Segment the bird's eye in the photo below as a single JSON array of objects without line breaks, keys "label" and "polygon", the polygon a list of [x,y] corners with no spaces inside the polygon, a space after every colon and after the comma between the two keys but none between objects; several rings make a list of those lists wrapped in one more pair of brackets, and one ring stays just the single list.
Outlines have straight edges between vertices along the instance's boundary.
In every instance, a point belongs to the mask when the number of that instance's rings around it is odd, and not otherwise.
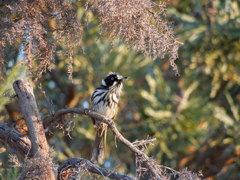
[{"label": "bird's eye", "polygon": [[111,80],[114,80],[114,77],[112,77]]}]

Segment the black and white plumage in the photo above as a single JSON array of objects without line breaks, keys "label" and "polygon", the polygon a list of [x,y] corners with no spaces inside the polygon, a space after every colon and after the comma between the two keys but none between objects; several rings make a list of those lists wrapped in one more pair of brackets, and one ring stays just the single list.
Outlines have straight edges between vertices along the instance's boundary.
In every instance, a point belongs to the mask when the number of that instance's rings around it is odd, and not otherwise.
[{"label": "black and white plumage", "polygon": [[[91,97],[92,109],[93,110],[105,116],[110,119],[114,119],[117,113],[119,96],[120,96],[122,89],[122,81],[128,78],[124,77],[114,72],[110,72],[107,76],[107,77],[102,80],[101,84],[94,92]],[[93,119],[93,123],[96,125],[97,129],[95,140],[92,152],[91,160],[92,162],[102,164],[104,160],[104,153],[106,140],[107,128],[108,128],[106,124],[98,122]]]}]

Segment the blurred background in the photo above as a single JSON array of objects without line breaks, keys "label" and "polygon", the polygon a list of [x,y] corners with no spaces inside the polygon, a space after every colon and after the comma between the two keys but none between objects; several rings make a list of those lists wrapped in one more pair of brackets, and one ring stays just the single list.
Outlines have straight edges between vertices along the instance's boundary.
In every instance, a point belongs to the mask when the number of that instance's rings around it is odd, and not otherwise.
[{"label": "blurred background", "polygon": [[[48,115],[61,108],[68,107],[81,107],[88,108],[91,95],[95,88],[99,86],[102,79],[112,70],[130,78],[124,85],[124,91],[120,100],[120,105],[119,113],[116,119],[117,126],[122,134],[131,141],[145,139],[153,137],[157,139],[153,145],[149,146],[147,153],[161,164],[178,170],[186,168],[195,172],[200,172],[209,179],[232,180],[240,179],[240,53],[240,1],[236,0],[169,0],[167,8],[167,14],[179,42],[185,43],[179,49],[179,58],[176,62],[180,73],[180,77],[176,77],[168,61],[161,59],[153,60],[136,52],[119,41],[112,45],[106,37],[100,37],[97,19],[91,12],[86,12],[82,2],[75,3],[78,19],[87,22],[80,48],[74,48],[73,53],[73,71],[72,82],[68,76],[68,60],[64,54],[68,51],[64,41],[57,48],[55,56],[55,62],[52,66],[52,71],[45,73],[39,81],[35,83],[35,95],[42,116]],[[90,118],[74,115],[64,116],[64,124],[58,126],[48,134],[48,141],[55,151],[55,162],[61,162],[70,157],[81,157],[89,159],[92,146],[95,135],[95,131]],[[22,63],[24,58],[21,47],[14,49],[7,49],[6,65],[3,69],[6,76],[5,80],[0,83],[0,121],[11,122],[23,135],[27,130],[21,121],[21,116],[14,100],[10,100],[7,96],[13,94],[12,83],[17,79],[28,76],[28,72]],[[123,145],[117,141],[115,146],[115,137],[109,131],[107,139],[107,159],[103,166],[119,172],[133,175],[135,171],[135,163],[133,154]],[[6,179],[6,174],[9,179],[15,179],[18,173],[19,168],[11,168],[8,159],[8,154],[14,152],[1,142],[0,147],[0,179]]]}]

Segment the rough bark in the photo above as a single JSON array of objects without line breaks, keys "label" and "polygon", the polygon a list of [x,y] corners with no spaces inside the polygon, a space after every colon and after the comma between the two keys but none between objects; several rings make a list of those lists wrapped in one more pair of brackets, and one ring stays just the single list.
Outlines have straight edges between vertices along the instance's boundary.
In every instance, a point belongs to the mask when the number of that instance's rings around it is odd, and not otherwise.
[{"label": "rough bark", "polygon": [[31,143],[27,136],[21,134],[13,128],[9,126],[5,123],[0,123],[0,138],[2,142],[7,143],[10,147],[14,149],[16,153],[20,153],[23,157],[27,156],[27,154],[29,154],[31,146]]},{"label": "rough bark", "polygon": [[[46,161],[50,165],[52,161],[51,157],[49,155],[49,147],[46,139],[45,134],[40,115],[38,109],[33,91],[33,89],[31,85],[28,80],[22,81],[23,80],[19,80],[15,82],[14,81],[13,87],[18,97],[19,103],[20,109],[21,107],[21,112],[25,120],[28,127],[29,133],[29,138],[31,142],[31,149],[30,154],[33,159],[42,159]],[[53,171],[51,166],[45,167],[47,166],[40,166],[38,170],[36,170],[40,173],[36,172],[38,178],[40,179],[44,179],[53,180],[55,179]]]}]

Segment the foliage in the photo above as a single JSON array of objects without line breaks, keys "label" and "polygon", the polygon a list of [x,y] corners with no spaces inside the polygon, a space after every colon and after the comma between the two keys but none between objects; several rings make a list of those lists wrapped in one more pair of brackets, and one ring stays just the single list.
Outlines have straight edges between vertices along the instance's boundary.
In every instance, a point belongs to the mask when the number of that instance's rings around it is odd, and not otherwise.
[{"label": "foliage", "polygon": [[19,173],[19,169],[17,168],[13,168],[9,167],[5,168],[7,167],[1,167],[0,170],[0,179],[3,180],[10,180],[17,179]]},{"label": "foliage", "polygon": [[[12,86],[13,82],[20,78],[24,78],[25,74],[26,74],[26,70],[25,66],[24,66],[20,63],[19,63],[12,67],[11,71],[8,71],[7,76],[6,74],[5,80],[0,86],[0,111],[3,110],[5,104],[9,103],[10,99],[10,96],[13,95]],[[8,62],[11,63],[13,62]]]}]

